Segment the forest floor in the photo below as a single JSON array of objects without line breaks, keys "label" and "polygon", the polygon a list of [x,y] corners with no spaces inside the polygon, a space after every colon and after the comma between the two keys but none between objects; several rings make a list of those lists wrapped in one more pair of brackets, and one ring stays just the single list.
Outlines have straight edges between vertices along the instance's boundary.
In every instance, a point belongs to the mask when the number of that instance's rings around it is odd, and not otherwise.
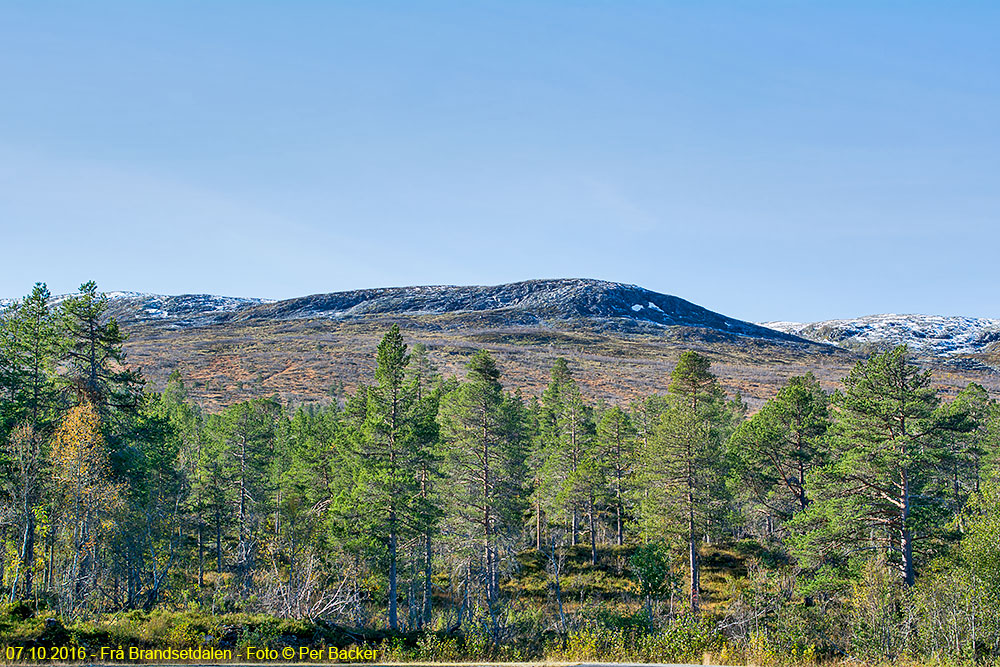
[{"label": "forest floor", "polygon": [[[599,546],[597,564],[592,563],[589,545],[564,548],[553,556],[533,549],[518,553],[518,569],[501,586],[510,609],[535,622],[530,649],[495,653],[473,645],[470,638],[448,626],[452,617],[444,610],[432,632],[392,632],[382,629],[348,627],[321,620],[282,619],[260,614],[234,613],[217,614],[177,607],[64,619],[50,609],[35,611],[23,603],[0,608],[0,647],[24,647],[28,652],[73,647],[84,649],[90,662],[101,655],[101,648],[177,649],[208,646],[232,652],[233,662],[261,663],[246,653],[252,646],[276,650],[273,663],[289,664],[297,660],[283,659],[285,649],[296,659],[303,647],[365,647],[377,650],[378,664],[602,664],[560,659],[566,641],[556,625],[557,609],[552,583],[553,561],[558,562],[564,612],[578,621],[616,622],[626,629],[641,630],[643,613],[640,591],[629,562],[635,547]],[[749,542],[729,545],[706,545],[702,551],[703,604],[708,613],[722,611],[740,579],[746,575],[749,561],[766,559],[770,556]],[[34,661],[9,659],[0,663],[29,663]],[[443,597],[435,602],[442,607],[452,602]],[[324,661],[306,660],[313,665]],[[469,662],[470,656],[483,658]]]}]

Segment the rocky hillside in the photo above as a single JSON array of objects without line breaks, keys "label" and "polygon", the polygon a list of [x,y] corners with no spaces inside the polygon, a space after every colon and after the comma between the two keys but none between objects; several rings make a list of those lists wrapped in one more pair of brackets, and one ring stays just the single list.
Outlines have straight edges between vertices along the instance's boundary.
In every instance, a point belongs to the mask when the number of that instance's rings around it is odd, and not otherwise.
[{"label": "rocky hillside", "polygon": [[[870,347],[906,342],[923,355],[939,386],[950,393],[973,380],[1000,394],[1000,358],[962,353],[963,349],[998,348],[992,321],[951,318],[925,318],[919,326],[908,315],[905,323],[894,323],[893,316],[811,324],[775,323],[766,326],[733,319],[682,299],[630,285],[595,280],[567,279],[530,281],[487,287],[437,286],[373,289],[314,295],[281,301],[201,295],[166,296],[126,292],[109,293],[110,310],[128,336],[126,347],[129,363],[141,368],[152,389],[161,388],[172,371],[180,371],[195,398],[210,411],[254,396],[277,395],[289,403],[327,402],[373,377],[375,347],[390,324],[399,323],[409,344],[422,343],[441,374],[461,376],[474,350],[486,348],[498,358],[505,385],[535,396],[546,386],[552,364],[559,357],[566,357],[589,398],[621,403],[665,390],[672,369],[682,351],[695,350],[710,357],[726,391],[740,394],[753,410],[774,393],[791,376],[813,371],[826,389],[832,390]],[[951,357],[933,356],[950,349]]]},{"label": "rocky hillside", "polygon": [[109,298],[109,315],[115,318],[120,324],[129,325],[140,323],[162,324],[179,327],[198,326],[205,326],[222,322],[230,317],[247,309],[268,302],[263,299],[231,297],[201,294],[193,294],[173,296],[126,292],[114,292],[106,294]]},{"label": "rocky hillside", "polygon": [[655,292],[633,285],[585,279],[564,279],[560,280],[535,280],[495,286],[430,286],[371,289],[316,295],[258,305],[235,311],[229,318],[233,321],[281,321],[318,318],[339,320],[375,316],[455,316],[457,322],[512,326],[534,326],[548,322],[585,321],[600,328],[614,330],[646,331],[675,326],[709,329],[728,334],[777,341],[804,342],[799,337],[721,315],[680,298]]},{"label": "rocky hillside", "polygon": [[[253,298],[231,297],[203,294],[192,294],[172,296],[125,291],[106,292],[109,302],[108,315],[124,326],[139,324],[159,324],[180,327],[212,325],[224,321],[233,314],[264,303],[269,303],[269,300]],[[50,301],[50,305],[57,306],[71,295],[54,295]],[[0,299],[0,312],[15,303],[15,299]]]},{"label": "rocky hillside", "polygon": [[946,317],[942,316],[883,314],[857,318],[808,323],[782,322],[766,322],[764,326],[819,342],[831,343],[861,353],[869,353],[905,343],[915,355],[927,358],[951,358],[985,353],[1000,343],[1000,320],[968,317]]},{"label": "rocky hillside", "polygon": [[556,323],[585,323],[603,330],[653,332],[664,327],[687,327],[764,340],[807,343],[798,336],[725,316],[677,297],[650,291],[637,286],[596,280],[564,279],[560,280],[537,280],[494,286],[424,286],[370,289],[320,294],[279,301],[207,295],[168,296],[128,292],[108,293],[110,304],[109,313],[124,326],[139,324],[174,327],[194,327],[227,324],[320,319],[346,321],[370,318],[402,317],[414,322],[429,315],[428,325],[438,327],[447,325],[534,326]]}]

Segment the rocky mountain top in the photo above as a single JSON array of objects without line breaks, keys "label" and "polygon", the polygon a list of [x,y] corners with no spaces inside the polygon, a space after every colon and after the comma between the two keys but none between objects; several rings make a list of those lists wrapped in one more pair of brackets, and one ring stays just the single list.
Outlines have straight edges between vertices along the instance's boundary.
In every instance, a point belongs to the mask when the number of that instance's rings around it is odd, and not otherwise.
[{"label": "rocky mountain top", "polygon": [[[172,296],[131,292],[109,292],[109,315],[125,326],[141,324],[171,328],[199,327],[227,323],[303,320],[351,320],[402,317],[413,323],[437,326],[541,326],[563,322],[585,323],[603,330],[651,332],[666,327],[685,327],[710,330],[729,335],[774,341],[808,343],[797,336],[725,316],[674,296],[657,293],[634,285],[587,279],[531,280],[495,286],[421,286],[368,289],[321,294],[278,301],[199,294]],[[63,295],[52,298],[55,303],[67,297]]]},{"label": "rocky mountain top", "polygon": [[882,314],[848,319],[841,319],[810,323],[782,322],[765,322],[763,326],[819,342],[830,343],[862,353],[869,353],[905,343],[916,356],[946,358],[984,352],[1000,343],[1000,320],[969,317],[954,317],[911,314]]},{"label": "rocky mountain top", "polygon": [[[704,331],[706,335],[757,339],[763,341],[831,345],[865,355],[906,342],[915,356],[953,363],[975,363],[967,357],[1000,351],[1000,319],[889,314],[808,323],[790,322],[751,323],[722,315],[675,296],[658,293],[634,285],[590,279],[532,280],[493,286],[421,286],[366,289],[319,294],[277,301],[263,299],[196,294],[172,296],[131,292],[109,292],[109,313],[125,327],[138,324],[171,329],[216,325],[315,320],[342,322],[397,319],[412,327],[446,329],[486,327],[543,327],[581,324],[600,331],[654,333],[670,326]],[[0,299],[0,312],[13,302]],[[57,304],[67,296],[52,297]]]},{"label": "rocky mountain top", "polygon": [[586,279],[530,280],[495,286],[426,286],[359,290],[315,295],[253,306],[233,313],[232,320],[344,319],[371,316],[474,316],[462,320],[504,325],[536,325],[549,322],[586,320],[608,329],[645,330],[671,326],[711,329],[733,335],[773,340],[803,342],[798,337],[719,314],[677,297],[650,291],[634,285]]},{"label": "rocky mountain top", "polygon": [[109,314],[122,324],[145,323],[155,323],[179,327],[204,326],[224,321],[234,314],[241,312],[249,308],[270,302],[264,299],[222,296],[202,294],[192,294],[172,296],[127,292],[115,292],[106,294],[109,298]]}]

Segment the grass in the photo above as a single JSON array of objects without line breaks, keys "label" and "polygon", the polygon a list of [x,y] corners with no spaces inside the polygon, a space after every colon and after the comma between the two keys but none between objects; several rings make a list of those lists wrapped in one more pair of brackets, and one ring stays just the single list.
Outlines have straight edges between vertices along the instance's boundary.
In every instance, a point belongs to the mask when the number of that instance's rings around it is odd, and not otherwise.
[{"label": "grass", "polygon": [[[559,356],[567,357],[587,398],[618,403],[665,390],[667,378],[681,351],[692,347],[710,355],[725,387],[757,400],[773,395],[788,376],[814,369],[832,384],[839,380],[854,362],[848,354],[820,358],[796,347],[731,337],[706,339],[695,330],[665,330],[657,334],[603,332],[585,328],[530,326],[526,327],[438,324],[412,320],[402,324],[408,343],[425,343],[432,360],[443,374],[463,376],[465,364],[476,349],[487,348],[498,358],[508,388],[520,388],[526,395],[538,395],[547,385],[552,364]],[[162,388],[171,371],[179,370],[194,397],[205,409],[216,410],[243,399],[276,394],[288,403],[328,402],[330,385],[339,380],[352,392],[359,381],[369,382],[374,372],[374,350],[390,321],[378,318],[358,321],[307,320],[288,322],[236,323],[186,329],[164,329],[148,325],[130,326],[126,350],[130,364],[141,367],[152,388]]]},{"label": "grass", "polygon": [[[846,351],[744,338],[706,330],[676,327],[647,332],[609,332],[581,322],[521,325],[452,316],[430,315],[399,318],[372,317],[348,320],[300,320],[276,322],[239,322],[184,329],[169,329],[147,324],[129,326],[126,350],[131,364],[141,367],[152,388],[162,388],[172,370],[180,370],[194,398],[210,412],[249,398],[277,395],[286,403],[330,402],[329,389],[338,379],[352,392],[359,382],[370,382],[374,372],[374,351],[389,324],[399,322],[409,343],[423,343],[441,373],[462,377],[466,363],[476,349],[487,348],[497,357],[508,389],[519,388],[527,395],[539,395],[549,381],[549,371],[556,358],[566,356],[586,398],[615,404],[665,391],[669,375],[681,351],[692,349],[708,355],[724,388],[731,394],[740,393],[753,411],[774,394],[790,376],[812,371],[827,390],[835,389],[859,357]],[[1000,391],[1000,375],[942,367],[934,370],[936,381],[947,390],[976,380],[992,391]]]}]

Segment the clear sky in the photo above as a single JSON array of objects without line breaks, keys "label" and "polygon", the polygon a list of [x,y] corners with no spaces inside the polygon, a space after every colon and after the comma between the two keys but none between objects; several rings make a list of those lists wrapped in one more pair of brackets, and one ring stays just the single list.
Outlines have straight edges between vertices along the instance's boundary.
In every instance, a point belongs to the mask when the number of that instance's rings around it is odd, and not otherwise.
[{"label": "clear sky", "polygon": [[748,320],[814,320],[890,311],[1000,317],[1000,2],[582,2],[291,2],[287,1],[51,2],[0,2],[0,297],[22,296],[39,279],[60,294],[93,277],[102,289],[282,297],[366,287],[421,284],[489,284],[543,277],[590,277],[633,283]]}]

